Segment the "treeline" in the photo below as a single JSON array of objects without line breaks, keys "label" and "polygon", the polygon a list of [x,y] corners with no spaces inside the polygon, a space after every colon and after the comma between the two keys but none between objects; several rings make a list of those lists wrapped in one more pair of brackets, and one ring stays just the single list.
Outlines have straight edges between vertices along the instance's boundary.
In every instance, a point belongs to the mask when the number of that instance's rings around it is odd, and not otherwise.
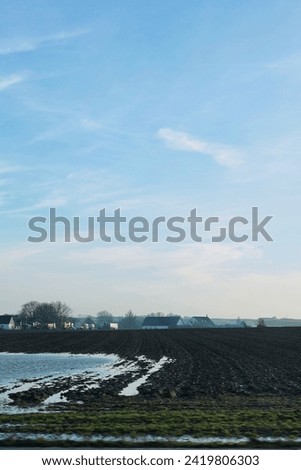
[{"label": "treeline", "polygon": [[138,317],[130,310],[123,316],[114,317],[110,312],[105,310],[97,313],[95,317],[89,316],[84,319],[84,324],[88,325],[93,324],[98,328],[102,328],[103,329],[107,328],[111,325],[117,324],[119,329],[134,329],[140,326]]},{"label": "treeline", "polygon": [[123,316],[115,317],[109,312],[105,310],[98,312],[95,316],[79,317],[72,316],[72,311],[70,307],[61,301],[51,302],[43,302],[31,301],[22,305],[18,314],[14,319],[17,326],[24,329],[29,328],[65,329],[76,328],[90,329],[99,328],[103,329],[110,328],[132,329],[140,327],[138,317],[130,310]]},{"label": "treeline", "polygon": [[30,302],[23,304],[21,308],[18,315],[18,319],[21,327],[43,327],[64,328],[71,320],[72,309],[64,303],[59,301],[47,303],[45,302],[30,301]]}]

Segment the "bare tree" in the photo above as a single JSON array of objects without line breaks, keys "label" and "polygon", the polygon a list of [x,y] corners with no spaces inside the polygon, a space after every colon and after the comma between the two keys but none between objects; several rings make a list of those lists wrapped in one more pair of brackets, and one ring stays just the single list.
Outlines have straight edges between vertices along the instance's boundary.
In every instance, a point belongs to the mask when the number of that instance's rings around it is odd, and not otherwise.
[{"label": "bare tree", "polygon": [[258,318],[257,326],[258,328],[262,328],[266,327],[266,324],[263,318]]},{"label": "bare tree", "polygon": [[36,322],[43,326],[44,326],[50,323],[55,323],[58,328],[62,328],[64,323],[69,319],[71,313],[71,309],[64,303],[59,301],[48,303],[40,303],[35,301],[31,301],[21,307],[20,314],[21,322],[27,324]]},{"label": "bare tree", "polygon": [[153,312],[147,315],[149,317],[164,317],[164,313],[162,312]]},{"label": "bare tree", "polygon": [[84,323],[88,325],[89,325],[90,328],[93,324],[94,326],[94,321],[92,316],[88,315],[90,316],[88,316],[84,319]]},{"label": "bare tree", "polygon": [[52,302],[52,304],[55,309],[57,317],[57,321],[56,322],[58,327],[62,327],[65,322],[70,320],[70,316],[72,312],[71,308],[64,303],[60,301],[55,301],[57,302]]},{"label": "bare tree", "polygon": [[34,319],[34,313],[36,309],[39,304],[39,302],[35,301],[31,301],[22,305],[19,312],[20,322],[21,320],[22,325],[28,325],[33,323]]},{"label": "bare tree", "polygon": [[133,310],[129,310],[125,315],[123,319],[121,320],[120,324],[120,328],[125,329],[135,329],[137,326],[137,319],[136,315],[131,311]]},{"label": "bare tree", "polygon": [[113,317],[111,313],[105,310],[104,310],[97,313],[97,326],[102,328],[113,322]]},{"label": "bare tree", "polygon": [[40,303],[36,308],[34,314],[34,320],[42,326],[46,326],[48,324],[56,324],[58,327],[57,322],[58,319],[56,310],[53,304],[51,303]]}]

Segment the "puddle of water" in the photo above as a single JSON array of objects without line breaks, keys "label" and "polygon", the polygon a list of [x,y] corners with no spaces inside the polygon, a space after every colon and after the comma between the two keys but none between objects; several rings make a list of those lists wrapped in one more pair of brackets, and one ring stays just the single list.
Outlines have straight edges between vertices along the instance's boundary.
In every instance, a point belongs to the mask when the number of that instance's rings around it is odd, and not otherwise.
[{"label": "puddle of water", "polygon": [[[85,391],[99,388],[99,383],[100,377],[94,374],[89,377],[90,383],[87,379],[83,385],[82,383],[76,384],[69,388],[63,390],[48,397],[43,403],[45,405],[65,403],[69,401],[62,395],[70,391],[77,391],[79,388],[84,386]],[[120,365],[115,363],[113,366],[106,366],[106,370],[109,372],[106,375],[101,377],[101,381],[105,381],[118,376],[127,372],[138,372],[139,368],[136,363],[131,361],[126,363],[123,360]],[[78,378],[81,379],[81,377]]]},{"label": "puddle of water", "polygon": [[[156,362],[144,356],[140,356],[131,361],[121,360],[117,355],[72,355],[67,353],[47,354],[0,353],[0,370],[4,370],[4,377],[5,387],[0,394],[0,412],[6,413],[41,412],[47,411],[47,406],[55,404],[64,403],[68,401],[64,395],[69,391],[75,391],[83,389],[85,391],[98,388],[101,382],[132,371],[134,377],[146,368],[147,372],[141,377],[130,384],[121,391],[120,395],[127,396],[137,395],[139,386],[145,383],[151,374],[155,373],[172,360],[163,356],[160,361]],[[9,397],[10,393],[24,392],[48,386],[56,388],[55,392],[37,406],[12,406],[12,401]],[[7,361],[13,363],[13,371],[7,371]],[[66,384],[65,379],[71,379],[70,385]],[[79,367],[76,367],[76,359],[80,360]],[[21,358],[21,368],[16,366]],[[87,367],[91,358],[92,363],[91,367]],[[50,360],[51,367],[46,367]],[[51,376],[48,372],[53,372]]]},{"label": "puddle of water", "polygon": [[[135,381],[131,383],[120,392],[119,395],[124,396],[134,396],[139,394],[138,387],[139,387],[145,383],[152,374],[160,370],[164,365],[165,364],[171,362],[171,360],[165,356],[160,359],[160,361],[156,363],[153,361],[149,362],[153,364],[154,364],[148,372],[144,375]],[[143,356],[140,357],[143,358]]]},{"label": "puddle of water", "polygon": [[[92,436],[86,436],[73,433],[74,434],[69,434],[25,433],[16,431],[20,425],[8,426],[7,424],[6,428],[11,430],[11,432],[0,432],[0,442],[8,439],[30,441],[43,440],[46,442],[58,442],[62,441],[66,442],[93,443],[99,442],[116,443],[120,443],[125,442],[134,444],[137,443],[141,444],[156,443],[167,443],[171,444],[176,443],[187,443],[199,445],[208,445],[212,444],[221,445],[238,445],[251,443],[249,437],[226,437],[194,437],[189,435],[177,436],[163,436],[147,435],[134,437],[127,435],[114,436],[97,434]],[[283,436],[277,437],[259,437],[254,440],[263,443],[275,443],[280,442],[284,443],[297,444],[301,442],[301,438],[295,438],[291,439]]]},{"label": "puddle of water", "polygon": [[0,435],[0,441],[11,438],[16,440],[16,439],[33,441],[42,439],[51,442],[65,441],[74,442],[107,442],[116,443],[120,442],[137,443],[181,443],[210,444],[239,444],[248,443],[249,439],[245,437],[235,438],[209,437],[201,437],[199,438],[186,435],[178,437],[174,436],[159,436],[149,435],[134,437],[128,435],[114,436],[100,434],[91,436],[86,436],[75,434],[49,434],[37,433],[37,434],[17,432],[10,433],[6,432],[2,432]]},{"label": "puddle of water", "polygon": [[[85,354],[75,355],[67,353],[50,353],[36,354],[14,353],[0,353],[0,364],[1,384],[6,386],[0,393],[0,412],[7,413],[11,413],[34,412],[43,411],[42,406],[28,408],[17,406],[11,406],[12,401],[9,397],[9,393],[17,393],[37,389],[42,386],[50,386],[57,385],[66,378],[77,379],[82,382],[83,379],[88,380],[89,377],[95,376],[98,380],[105,377],[110,378],[114,373],[114,366],[120,358],[116,355],[109,355],[99,354],[91,355]],[[54,394],[61,401],[60,395],[63,390]]]}]

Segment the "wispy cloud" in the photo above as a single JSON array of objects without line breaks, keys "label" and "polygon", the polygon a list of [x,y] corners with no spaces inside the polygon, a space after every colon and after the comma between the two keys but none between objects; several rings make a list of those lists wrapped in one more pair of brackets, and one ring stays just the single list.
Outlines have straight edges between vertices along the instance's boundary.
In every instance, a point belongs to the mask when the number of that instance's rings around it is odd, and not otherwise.
[{"label": "wispy cloud", "polygon": [[[41,209],[47,209],[53,207],[62,207],[66,205],[68,201],[64,196],[59,196],[55,197],[55,196],[47,198],[41,200],[34,204],[13,209],[1,210],[0,213],[2,215],[9,215],[27,213]],[[0,199],[5,196],[10,193],[0,193]]]},{"label": "wispy cloud", "polygon": [[84,129],[90,131],[94,131],[103,130],[104,128],[103,124],[99,121],[93,120],[91,119],[85,118],[80,120],[80,126]]},{"label": "wispy cloud", "polygon": [[103,125],[98,121],[90,119],[84,119],[74,120],[74,116],[70,117],[65,115],[64,123],[59,126],[54,127],[53,129],[49,129],[45,131],[40,133],[28,142],[28,146],[37,142],[45,142],[55,140],[64,135],[74,132],[83,131],[94,132],[98,132],[104,129]]},{"label": "wispy cloud", "polygon": [[[155,246],[151,245],[140,246],[127,244],[125,245],[111,245],[93,248],[83,251],[76,250],[73,252],[66,253],[66,259],[84,264],[108,264],[122,270],[135,270],[138,268],[144,269],[145,267],[152,268],[159,272],[165,271],[170,275],[181,273],[181,268],[192,269],[193,274],[196,271],[212,272],[228,263],[236,263],[256,258],[261,258],[262,252],[259,248],[248,245],[243,246],[215,245],[205,244],[201,247],[196,244],[187,243],[176,249],[165,250],[159,249]],[[194,279],[192,274],[190,280]]]},{"label": "wispy cloud", "polygon": [[242,152],[232,146],[206,141],[195,138],[184,132],[178,132],[168,128],[161,128],[157,133],[157,137],[165,143],[167,147],[178,150],[188,151],[210,156],[218,163],[225,166],[232,167],[239,165],[243,160]]},{"label": "wispy cloud", "polygon": [[286,56],[274,61],[269,62],[264,65],[264,68],[273,71],[286,73],[290,73],[295,72],[300,70],[301,66],[301,53],[297,51],[297,53]]},{"label": "wispy cloud", "polygon": [[[4,249],[0,249],[1,264],[0,269],[0,280],[5,280],[10,273],[20,272],[20,268],[22,271],[22,264],[24,267],[24,261],[27,265],[29,258],[36,258],[46,251],[46,246],[35,246],[25,243],[17,246],[11,247],[5,247]],[[25,264],[25,270],[27,267]]]},{"label": "wispy cloud", "polygon": [[59,137],[65,134],[70,131],[69,127],[66,125],[62,125],[62,126],[47,130],[47,131],[42,132],[37,135],[27,143],[27,145],[31,145],[36,143],[39,142],[44,142],[56,140]]},{"label": "wispy cloud", "polygon": [[79,29],[72,31],[63,31],[52,35],[35,38],[17,38],[5,40],[0,43],[0,55],[5,55],[26,52],[32,51],[40,48],[46,46],[51,43],[58,43],[63,41],[81,36],[90,32],[90,29]]},{"label": "wispy cloud", "polygon": [[0,77],[0,91],[2,91],[16,84],[21,82],[25,79],[24,75],[14,74],[4,77]]},{"label": "wispy cloud", "polygon": [[5,174],[18,172],[24,170],[24,167],[20,165],[9,165],[4,162],[1,162],[0,160],[0,174]]}]

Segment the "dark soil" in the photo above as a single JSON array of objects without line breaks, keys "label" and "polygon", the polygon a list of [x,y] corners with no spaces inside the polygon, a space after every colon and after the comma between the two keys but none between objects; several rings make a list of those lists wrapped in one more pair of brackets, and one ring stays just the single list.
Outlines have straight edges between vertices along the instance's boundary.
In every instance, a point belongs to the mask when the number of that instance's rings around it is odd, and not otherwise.
[{"label": "dark soil", "polygon": [[[301,394],[301,328],[259,328],[257,329],[178,329],[172,330],[76,331],[57,332],[25,331],[0,332],[0,352],[18,352],[35,353],[48,352],[97,353],[117,354],[125,360],[132,360],[142,355],[154,360],[159,360],[163,355],[174,360],[149,377],[148,382],[139,388],[140,399],[169,398],[193,399],[203,396],[215,397],[225,394],[244,396],[260,395],[287,396],[297,396]],[[93,396],[110,395],[114,396],[127,383],[131,380],[131,375],[127,374],[104,382],[100,389],[89,391],[89,400],[93,400]]]}]

